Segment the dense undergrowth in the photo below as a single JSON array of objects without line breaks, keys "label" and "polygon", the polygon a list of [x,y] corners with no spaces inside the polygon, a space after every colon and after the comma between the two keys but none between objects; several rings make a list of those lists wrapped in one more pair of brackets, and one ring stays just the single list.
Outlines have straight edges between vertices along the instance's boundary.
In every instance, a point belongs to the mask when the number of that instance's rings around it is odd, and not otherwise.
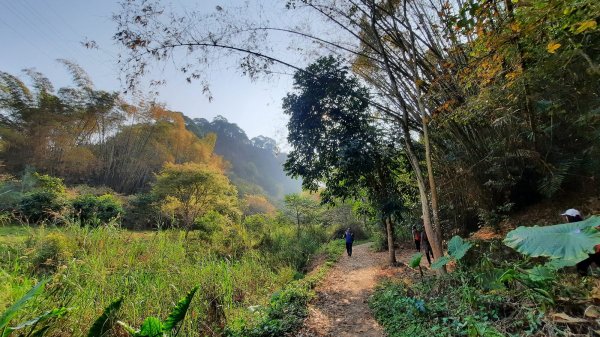
[{"label": "dense undergrowth", "polygon": [[[335,241],[320,248],[318,236],[314,231],[306,230],[297,239],[295,231],[274,227],[268,239],[271,245],[255,249],[247,249],[238,255],[224,253],[224,243],[217,249],[194,231],[187,236],[184,231],[133,232],[110,226],[94,228],[73,225],[59,228],[3,227],[0,242],[0,308],[4,309],[16,301],[41,280],[47,280],[45,291],[18,313],[13,322],[21,322],[58,307],[70,308],[67,314],[53,322],[44,336],[84,336],[105,307],[117,299],[123,297],[122,306],[115,317],[137,327],[148,316],[165,317],[182,296],[196,286],[200,286],[179,331],[182,336],[208,336],[221,334],[226,330],[235,335],[235,331],[268,331],[272,334],[252,333],[256,336],[275,336],[296,326],[306,310],[305,305],[310,297],[312,287],[324,270],[305,278],[299,272],[306,263],[306,258],[322,251],[329,252],[330,258],[341,253],[342,245]],[[111,335],[124,335],[123,329],[115,324]],[[281,254],[277,249],[295,253]]]},{"label": "dense undergrowth", "polygon": [[383,325],[390,337],[451,336],[566,336],[572,334],[593,335],[593,330],[599,330],[598,322],[587,316],[582,319],[585,311],[594,308],[593,303],[598,301],[600,292],[600,281],[596,278],[575,277],[572,270],[553,272],[535,268],[540,261],[523,258],[503,247],[499,242],[487,243],[482,242],[462,261],[457,264],[455,270],[445,275],[432,275],[418,279],[416,272],[413,278],[399,279],[382,283],[374,293],[370,305],[378,321]]}]

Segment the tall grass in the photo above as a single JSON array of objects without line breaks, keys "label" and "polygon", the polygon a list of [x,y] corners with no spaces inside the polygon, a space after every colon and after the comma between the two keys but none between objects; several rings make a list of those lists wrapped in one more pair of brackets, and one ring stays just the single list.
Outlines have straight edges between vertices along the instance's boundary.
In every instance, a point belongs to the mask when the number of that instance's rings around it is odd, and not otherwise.
[{"label": "tall grass", "polygon": [[[130,232],[111,226],[90,229],[74,225],[58,229],[38,228],[27,230],[26,239],[0,241],[0,311],[20,297],[42,278],[50,278],[45,292],[16,319],[22,321],[39,313],[60,306],[75,308],[66,317],[57,322],[49,332],[49,336],[83,336],[105,307],[123,295],[124,300],[117,318],[138,327],[147,316],[165,317],[183,294],[196,285],[200,287],[182,327],[181,336],[215,335],[231,321],[251,314],[247,307],[268,305],[271,294],[293,280],[297,273],[296,268],[319,245],[306,236],[308,249],[283,233],[272,235],[270,241],[278,247],[260,250],[247,249],[244,254],[233,258],[213,249],[214,243],[208,244],[192,236],[185,239],[183,232],[172,230],[153,232]],[[23,230],[19,228],[18,233],[23,236]],[[293,258],[300,255],[300,262]]]}]

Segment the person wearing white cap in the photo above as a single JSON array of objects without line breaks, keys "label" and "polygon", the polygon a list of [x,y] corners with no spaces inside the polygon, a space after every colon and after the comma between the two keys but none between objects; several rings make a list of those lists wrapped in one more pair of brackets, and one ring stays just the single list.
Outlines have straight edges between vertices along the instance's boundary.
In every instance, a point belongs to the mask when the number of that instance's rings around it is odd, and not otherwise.
[{"label": "person wearing white cap", "polygon": [[560,215],[564,216],[568,223],[576,222],[584,220],[583,219],[580,212],[576,209],[575,209],[572,208],[567,210],[563,213]]},{"label": "person wearing white cap", "polygon": [[[594,254],[588,254],[589,256],[588,258],[576,264],[576,267],[579,274],[584,276],[589,274],[589,268],[593,262],[600,267],[600,245],[594,246],[595,252]],[[572,208],[567,210],[561,214],[569,223],[581,221],[583,220],[581,213],[577,210]]]}]

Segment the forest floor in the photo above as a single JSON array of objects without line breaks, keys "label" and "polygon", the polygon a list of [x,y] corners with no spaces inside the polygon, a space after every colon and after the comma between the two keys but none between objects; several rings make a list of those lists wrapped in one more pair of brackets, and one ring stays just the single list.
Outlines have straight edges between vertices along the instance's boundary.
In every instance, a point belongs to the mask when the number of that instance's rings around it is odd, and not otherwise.
[{"label": "forest floor", "polygon": [[[369,243],[355,246],[352,257],[348,257],[345,252],[343,256],[330,271],[328,275],[316,288],[317,296],[309,306],[309,315],[297,337],[348,337],[352,336],[375,337],[384,337],[385,333],[371,314],[368,304],[369,297],[382,278],[397,277],[414,278],[419,273],[407,267],[408,262],[415,253],[414,249],[407,247],[397,250],[396,255],[398,263],[398,267],[389,267],[387,262],[388,252],[373,252]],[[422,264],[424,272],[428,272],[426,259],[423,259]]]}]

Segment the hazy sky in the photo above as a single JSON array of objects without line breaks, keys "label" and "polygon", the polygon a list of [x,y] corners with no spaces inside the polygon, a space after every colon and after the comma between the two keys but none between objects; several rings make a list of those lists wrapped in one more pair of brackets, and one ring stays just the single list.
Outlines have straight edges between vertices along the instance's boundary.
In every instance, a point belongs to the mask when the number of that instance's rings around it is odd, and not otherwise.
[{"label": "hazy sky", "polygon": [[[25,79],[20,72],[25,68],[34,68],[47,76],[57,88],[70,84],[68,71],[55,60],[61,58],[74,61],[86,70],[98,88],[111,91],[120,89],[117,56],[120,50],[111,39],[115,31],[115,25],[110,16],[119,9],[117,0],[0,0],[0,44],[3,49],[0,53],[0,69]],[[210,104],[203,94],[199,83],[188,84],[182,75],[165,66],[159,75],[167,78],[167,85],[160,88],[159,101],[166,103],[169,109],[182,112],[191,117],[202,117],[210,120],[217,115],[222,115],[245,130],[250,138],[259,135],[269,136],[280,142],[284,142],[286,120],[281,111],[281,99],[291,88],[291,77],[284,75],[264,81],[253,82],[243,77],[234,69],[216,65],[216,72],[210,76],[214,99]],[[186,0],[175,0],[176,4],[213,10],[217,2],[213,0],[190,1]],[[100,45],[100,50],[87,50],[80,43],[87,39],[96,41]],[[240,1],[230,0],[235,3]]]}]

